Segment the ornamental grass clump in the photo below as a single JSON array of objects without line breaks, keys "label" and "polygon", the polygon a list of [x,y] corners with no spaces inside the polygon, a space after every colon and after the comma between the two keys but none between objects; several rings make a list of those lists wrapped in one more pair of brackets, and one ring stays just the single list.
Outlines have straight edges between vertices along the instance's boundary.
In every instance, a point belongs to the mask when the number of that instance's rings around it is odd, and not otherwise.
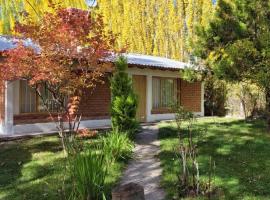
[{"label": "ornamental grass clump", "polygon": [[130,158],[134,144],[133,143],[129,138],[129,137],[128,133],[124,133],[117,131],[112,131],[102,138],[102,144],[104,153],[108,158],[110,155],[112,160],[125,159],[123,160]]},{"label": "ornamental grass clump", "polygon": [[69,157],[70,169],[71,175],[73,182],[73,190],[70,199],[91,200],[98,200],[105,199],[105,179],[108,174],[108,169],[107,171],[108,164],[105,156],[102,152],[102,150],[97,150],[89,149],[84,152],[77,153],[76,155]]},{"label": "ornamental grass clump", "polygon": [[112,131],[103,136],[98,136],[98,140],[92,140],[86,145],[80,137],[76,139],[69,143],[70,145],[67,146],[68,152],[67,160],[69,172],[73,184],[70,199],[87,200],[103,200],[109,196],[109,192],[106,187],[105,180],[108,175],[108,168],[121,159],[125,161],[126,160],[131,157],[133,147],[133,143],[130,139],[128,133],[116,131]]}]

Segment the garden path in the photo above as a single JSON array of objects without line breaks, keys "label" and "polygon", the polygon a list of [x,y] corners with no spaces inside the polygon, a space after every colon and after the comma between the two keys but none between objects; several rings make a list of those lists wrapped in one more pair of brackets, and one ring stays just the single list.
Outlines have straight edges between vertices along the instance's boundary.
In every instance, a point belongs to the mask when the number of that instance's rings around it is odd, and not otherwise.
[{"label": "garden path", "polygon": [[160,150],[160,143],[157,138],[158,130],[158,125],[152,125],[150,126],[142,126],[143,130],[137,136],[136,141],[136,145],[134,151],[134,158],[129,164],[123,175],[121,182],[122,185],[132,182],[140,184],[144,187],[145,196],[145,200],[165,200],[165,194],[164,190],[160,186],[160,182],[162,171],[162,169],[160,165],[160,161],[157,156]]}]

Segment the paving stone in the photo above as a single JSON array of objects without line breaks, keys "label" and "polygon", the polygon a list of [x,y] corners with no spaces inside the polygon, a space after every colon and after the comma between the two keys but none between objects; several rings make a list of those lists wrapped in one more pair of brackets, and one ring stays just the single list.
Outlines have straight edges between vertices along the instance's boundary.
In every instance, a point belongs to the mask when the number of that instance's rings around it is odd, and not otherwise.
[{"label": "paving stone", "polygon": [[162,173],[162,169],[160,165],[160,161],[157,156],[160,150],[160,143],[157,138],[158,130],[157,124],[152,126],[144,126],[142,132],[137,135],[136,141],[136,145],[134,151],[134,159],[129,163],[127,168],[124,173],[124,174],[120,183],[122,185],[133,182],[133,183],[137,183],[144,187],[145,199],[148,200],[165,200],[165,194],[164,190],[160,186],[160,182]]}]

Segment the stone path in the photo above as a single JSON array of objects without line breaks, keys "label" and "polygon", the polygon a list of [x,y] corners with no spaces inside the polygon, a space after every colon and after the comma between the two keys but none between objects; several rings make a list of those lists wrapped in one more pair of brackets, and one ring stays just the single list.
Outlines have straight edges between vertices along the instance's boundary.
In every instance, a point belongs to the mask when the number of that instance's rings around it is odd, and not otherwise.
[{"label": "stone path", "polygon": [[156,126],[143,126],[143,132],[139,133],[136,139],[136,146],[134,152],[134,158],[129,164],[125,171],[121,181],[121,185],[126,184],[132,182],[140,184],[144,187],[145,197],[146,200],[165,200],[165,195],[164,191],[160,186],[160,182],[162,170],[160,166],[160,162],[157,156],[159,152],[160,148],[160,144],[157,139],[158,127]]}]

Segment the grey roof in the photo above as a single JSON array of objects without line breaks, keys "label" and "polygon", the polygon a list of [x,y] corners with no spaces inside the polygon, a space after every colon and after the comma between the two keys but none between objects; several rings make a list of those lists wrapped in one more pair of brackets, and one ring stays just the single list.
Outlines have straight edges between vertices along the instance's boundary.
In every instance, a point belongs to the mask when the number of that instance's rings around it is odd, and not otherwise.
[{"label": "grey roof", "polygon": [[170,69],[175,69],[175,70],[179,69],[183,69],[191,67],[192,66],[188,63],[186,63],[175,60],[162,57],[145,55],[128,53],[130,54],[124,54],[124,55],[127,59],[128,64],[138,65],[147,67],[148,66],[157,68]]},{"label": "grey roof", "polygon": [[13,37],[7,36],[0,36],[0,51],[3,51],[14,48],[16,47],[18,42],[22,42],[24,46],[31,47],[36,50],[39,51],[39,46],[35,44],[30,40],[32,39],[21,39]]},{"label": "grey roof", "polygon": [[[129,54],[123,54],[127,59],[128,64],[152,68],[157,68],[175,70],[188,68],[192,67],[191,64],[182,62],[175,60],[162,57],[145,55],[139,54],[127,53]],[[39,46],[35,44],[30,40],[32,39],[18,39],[13,37],[7,36],[0,36],[0,51],[2,51],[10,49],[15,48],[18,42],[22,41],[25,46],[31,47],[35,49],[35,50],[39,52],[40,50]],[[113,58],[109,58],[106,60],[113,62],[114,62],[116,58],[114,55]]]}]

